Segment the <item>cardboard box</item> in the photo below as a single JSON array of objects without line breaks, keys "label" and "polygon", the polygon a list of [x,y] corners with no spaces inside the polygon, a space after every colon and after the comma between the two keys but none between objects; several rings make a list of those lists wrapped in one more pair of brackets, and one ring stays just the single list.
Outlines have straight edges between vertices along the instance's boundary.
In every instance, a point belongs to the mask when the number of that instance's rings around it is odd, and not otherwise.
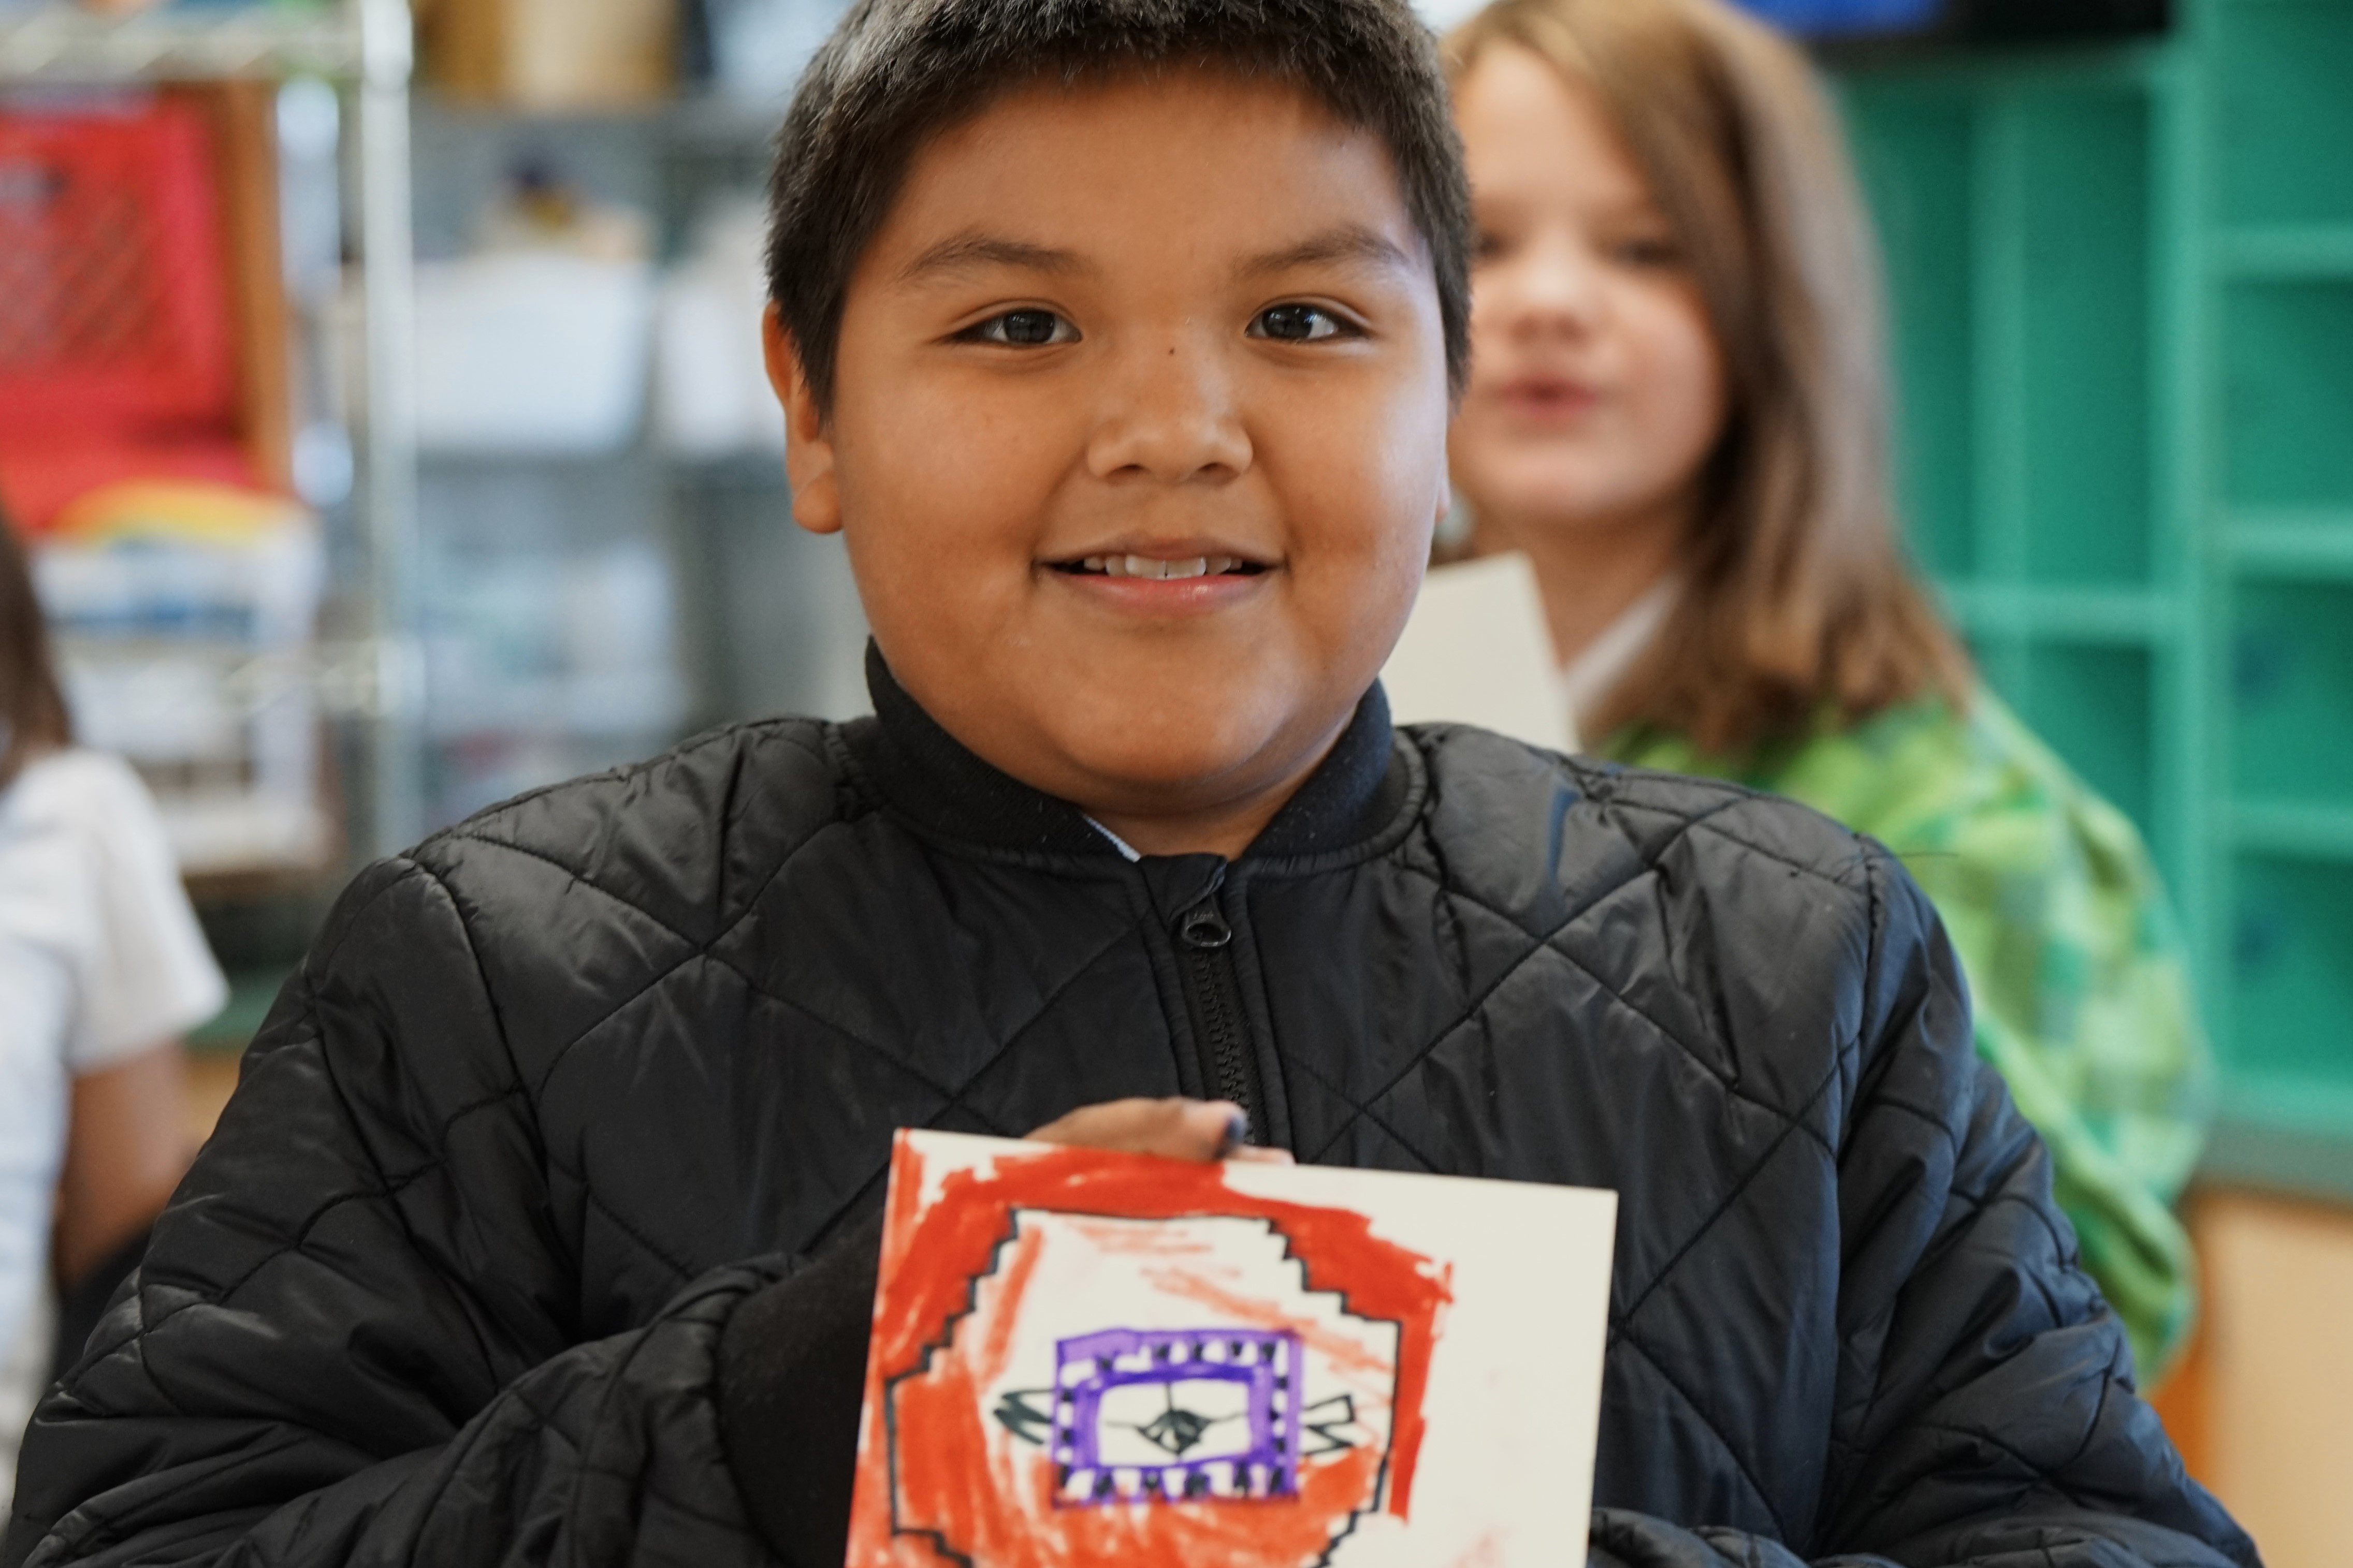
[{"label": "cardboard box", "polygon": [[678,0],[435,0],[419,9],[428,78],[451,100],[540,111],[625,108],[659,102],[673,95],[677,77]]}]

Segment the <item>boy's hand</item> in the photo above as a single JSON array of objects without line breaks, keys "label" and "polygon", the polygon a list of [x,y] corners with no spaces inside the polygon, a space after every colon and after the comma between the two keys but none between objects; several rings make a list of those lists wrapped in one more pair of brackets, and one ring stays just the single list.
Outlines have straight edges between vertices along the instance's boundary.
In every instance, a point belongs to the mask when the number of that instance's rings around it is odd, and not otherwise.
[{"label": "boy's hand", "polygon": [[1249,1121],[1241,1108],[1230,1101],[1200,1101],[1171,1097],[1158,1100],[1133,1099],[1094,1105],[1076,1110],[1029,1134],[1031,1141],[1200,1162],[1227,1159],[1256,1163],[1292,1163],[1289,1151],[1247,1146]]}]

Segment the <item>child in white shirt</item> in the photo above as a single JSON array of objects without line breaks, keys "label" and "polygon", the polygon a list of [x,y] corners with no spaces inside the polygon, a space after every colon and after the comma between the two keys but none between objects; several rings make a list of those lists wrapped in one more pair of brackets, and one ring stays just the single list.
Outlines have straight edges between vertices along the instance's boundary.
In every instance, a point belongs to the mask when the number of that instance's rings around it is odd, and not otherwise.
[{"label": "child in white shirt", "polygon": [[227,991],[195,920],[153,802],[131,769],[116,758],[75,748],[20,543],[0,522],[0,1500],[13,1485],[16,1444],[52,1364],[51,1283],[79,1285],[139,1240],[185,1167],[179,1036],[219,1011]]}]

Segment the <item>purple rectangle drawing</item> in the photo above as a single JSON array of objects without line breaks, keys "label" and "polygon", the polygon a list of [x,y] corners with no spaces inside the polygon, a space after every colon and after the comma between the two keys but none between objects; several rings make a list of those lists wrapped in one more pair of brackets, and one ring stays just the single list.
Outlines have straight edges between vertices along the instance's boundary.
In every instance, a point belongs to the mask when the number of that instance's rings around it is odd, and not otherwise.
[{"label": "purple rectangle drawing", "polygon": [[1167,1331],[1107,1330],[1058,1342],[1051,1433],[1059,1505],[1082,1507],[1128,1501],[1287,1498],[1296,1494],[1301,1447],[1299,1339],[1289,1331],[1219,1328]]}]

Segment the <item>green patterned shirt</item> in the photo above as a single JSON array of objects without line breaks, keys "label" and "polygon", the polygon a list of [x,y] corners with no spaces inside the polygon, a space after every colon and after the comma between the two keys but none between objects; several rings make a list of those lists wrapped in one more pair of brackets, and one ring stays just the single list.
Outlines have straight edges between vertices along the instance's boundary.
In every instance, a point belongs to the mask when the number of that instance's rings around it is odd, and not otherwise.
[{"label": "green patterned shirt", "polygon": [[1647,768],[1725,778],[1796,799],[1891,847],[1939,910],[1971,987],[1978,1053],[2001,1072],[2016,1102],[2052,1151],[2057,1199],[2075,1226],[2084,1262],[2127,1329],[2146,1383],[2164,1370],[2185,1339],[2196,1306],[2190,1244],[2169,1207],[2197,1159],[2211,1103],[2211,1068],[2189,984],[2181,940],[2147,853],[2133,825],[2081,781],[1992,694],[1979,691],[1966,716],[1934,700],[1891,709],[1846,731],[1830,730],[1737,763],[1703,754],[1684,737],[1641,726],[1613,736],[1604,754]]}]

